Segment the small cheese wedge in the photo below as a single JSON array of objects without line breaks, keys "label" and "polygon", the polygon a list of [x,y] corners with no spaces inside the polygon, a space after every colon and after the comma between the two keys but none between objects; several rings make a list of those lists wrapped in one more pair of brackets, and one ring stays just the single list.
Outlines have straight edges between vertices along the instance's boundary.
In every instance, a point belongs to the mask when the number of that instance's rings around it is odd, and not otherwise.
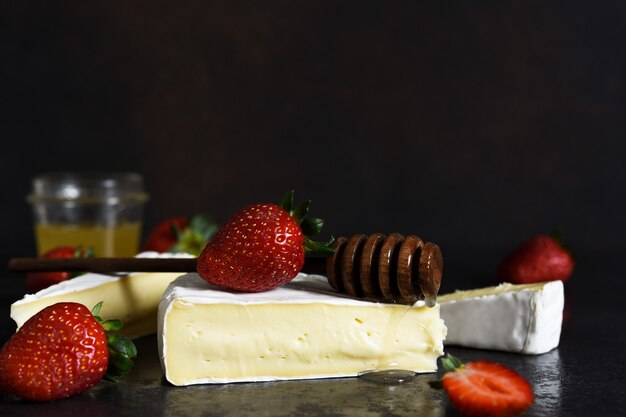
[{"label": "small cheese wedge", "polygon": [[168,287],[159,306],[158,319],[158,342],[162,366],[167,380],[174,385],[322,378],[355,376],[362,372],[373,370],[401,369],[417,372],[434,372],[437,368],[437,358],[443,354],[443,340],[447,331],[436,306],[429,309],[421,300],[413,306],[393,305],[360,301],[340,296],[333,291],[324,277],[301,274],[286,286],[261,293],[236,293],[220,290],[208,284],[196,274],[188,274],[178,278]]},{"label": "small cheese wedge", "polygon": [[439,296],[438,301],[441,307],[441,316],[444,320],[448,329],[446,344],[467,347],[531,354],[539,354],[547,352],[558,346],[561,332],[564,302],[563,282],[558,281],[544,283],[517,285],[506,283],[493,287],[456,292]]},{"label": "small cheese wedge", "polygon": [[[88,273],[46,288],[34,294],[28,294],[11,305],[11,317],[16,323],[18,329],[32,316],[47,306],[60,302],[77,302],[85,305],[91,310],[98,302],[104,301],[100,314],[103,319],[115,318],[123,321],[124,326],[121,332],[131,338],[135,338],[156,332],[156,318],[158,306],[164,291],[171,282],[182,273],[135,273],[125,276],[116,276]],[[170,257],[174,256],[185,257],[191,256],[184,254],[158,254],[154,252],[145,252],[137,256],[146,257]]]}]

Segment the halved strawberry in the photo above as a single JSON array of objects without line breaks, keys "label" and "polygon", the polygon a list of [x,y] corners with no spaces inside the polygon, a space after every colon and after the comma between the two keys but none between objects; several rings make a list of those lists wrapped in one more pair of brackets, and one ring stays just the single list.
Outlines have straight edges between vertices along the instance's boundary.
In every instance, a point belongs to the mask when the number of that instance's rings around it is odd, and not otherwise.
[{"label": "halved strawberry", "polygon": [[[50,286],[69,279],[77,275],[78,274],[67,272],[31,272],[26,275],[26,288],[28,293],[34,293]],[[60,246],[52,249],[43,254],[42,257],[59,259],[66,258],[85,258],[93,256],[93,248],[84,248],[81,246]]]},{"label": "halved strawberry", "polygon": [[197,261],[197,269],[200,276],[211,284],[238,291],[251,292],[265,291],[285,284],[293,279],[300,271],[304,263],[305,251],[309,253],[326,254],[333,253],[328,243],[313,242],[307,235],[317,234],[323,226],[323,220],[316,218],[305,218],[310,205],[310,199],[293,209],[293,190],[282,199],[282,207],[274,204],[253,204],[243,209],[230,218],[219,231],[213,240],[207,244]]},{"label": "halved strawberry", "polygon": [[30,318],[5,344],[0,351],[0,390],[34,401],[48,401],[76,395],[98,384],[105,376],[109,379],[114,379],[130,371],[137,353],[134,344],[128,339],[116,333],[121,327],[121,322],[117,320],[102,321],[98,316],[102,303],[98,304],[91,313],[82,303],[62,302],[47,307]]},{"label": "halved strawberry", "polygon": [[519,416],[533,404],[533,393],[530,384],[518,373],[500,364],[486,361],[477,361],[464,364],[457,358],[449,354],[440,359],[446,372],[443,377],[442,384],[450,400],[463,416],[506,417]]}]

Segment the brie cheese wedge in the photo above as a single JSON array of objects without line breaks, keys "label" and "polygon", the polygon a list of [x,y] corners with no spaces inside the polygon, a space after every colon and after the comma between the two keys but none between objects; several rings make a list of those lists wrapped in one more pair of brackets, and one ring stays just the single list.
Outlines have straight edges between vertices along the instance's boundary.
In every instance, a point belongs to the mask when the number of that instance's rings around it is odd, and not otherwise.
[{"label": "brie cheese wedge", "polygon": [[[125,324],[120,332],[131,338],[135,338],[156,332],[156,316],[159,302],[163,293],[169,284],[183,273],[135,273],[124,276],[114,276],[91,273],[87,273],[66,281],[53,285],[34,294],[28,294],[11,305],[11,317],[16,323],[18,329],[32,316],[47,306],[60,302],[75,302],[80,303],[91,309],[99,302],[104,301],[99,315],[105,320],[115,318],[120,320]],[[159,254],[155,252],[145,252],[138,255],[140,257],[192,257],[186,254]]]},{"label": "brie cheese wedge", "polygon": [[438,305],[429,309],[421,300],[413,306],[396,305],[359,301],[335,294],[324,277],[301,274],[286,286],[259,293],[235,293],[222,290],[207,283],[196,274],[188,274],[178,278],[168,287],[159,305],[158,318],[158,344],[161,362],[166,379],[174,385],[301,379],[355,376],[362,372],[373,370],[403,369],[418,372],[434,372],[437,368],[437,358],[442,355],[446,327],[440,318]]},{"label": "brie cheese wedge", "polygon": [[530,354],[539,354],[547,352],[558,346],[561,332],[564,302],[564,292],[562,280],[542,283],[522,285],[504,283],[494,287],[457,292],[438,296],[438,302],[441,307],[441,315],[448,329],[446,345],[456,345],[466,347],[497,350]]}]

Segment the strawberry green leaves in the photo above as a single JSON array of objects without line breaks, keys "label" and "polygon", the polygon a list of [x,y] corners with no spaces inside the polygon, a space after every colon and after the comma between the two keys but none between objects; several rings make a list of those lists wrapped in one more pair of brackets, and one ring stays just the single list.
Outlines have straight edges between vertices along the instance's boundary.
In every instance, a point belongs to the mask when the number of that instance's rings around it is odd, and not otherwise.
[{"label": "strawberry green leaves", "polygon": [[120,377],[130,372],[134,365],[134,361],[137,355],[137,351],[135,345],[127,337],[114,333],[116,334],[107,334],[107,344],[109,351],[109,361],[106,374],[105,374],[104,378],[110,381],[115,381]]},{"label": "strawberry green leaves", "polygon": [[123,327],[123,323],[119,320],[115,319],[111,319],[103,320],[99,314],[104,302],[100,302],[92,309],[92,313],[97,322],[101,324],[106,333],[107,346],[109,351],[109,357],[107,370],[104,379],[115,382],[120,377],[130,372],[134,365],[134,361],[137,356],[137,350],[133,342],[126,337],[117,333]]},{"label": "strawberry green leaves", "polygon": [[305,200],[294,208],[294,190],[290,190],[285,194],[281,200],[280,206],[289,213],[300,227],[304,236],[304,247],[306,255],[328,256],[335,252],[330,246],[335,239],[331,236],[327,242],[316,242],[309,237],[319,234],[323,227],[324,223],[323,219],[314,217],[307,217],[311,202],[311,200]]},{"label": "strawberry green leaves", "polygon": [[441,362],[445,372],[450,372],[454,371],[463,367],[463,362],[458,358],[448,353],[445,356],[441,357]]},{"label": "strawberry green leaves", "polygon": [[151,229],[142,247],[143,251],[169,252],[178,253],[183,252],[198,256],[207,243],[211,240],[218,230],[218,225],[212,217],[206,214],[196,214],[190,218],[183,216],[174,216],[166,218]]},{"label": "strawberry green leaves", "polygon": [[169,249],[169,252],[181,252],[198,255],[207,243],[217,232],[219,228],[215,220],[210,216],[206,214],[196,214],[189,220],[189,225],[181,230],[177,228],[173,231],[177,242]]}]

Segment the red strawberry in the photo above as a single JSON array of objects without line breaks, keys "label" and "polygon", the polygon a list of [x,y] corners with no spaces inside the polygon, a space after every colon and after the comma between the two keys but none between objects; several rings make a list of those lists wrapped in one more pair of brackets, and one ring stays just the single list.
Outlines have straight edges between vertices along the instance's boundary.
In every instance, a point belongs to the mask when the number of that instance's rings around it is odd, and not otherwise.
[{"label": "red strawberry", "polygon": [[567,281],[572,274],[575,264],[572,254],[554,237],[546,235],[538,235],[529,239],[503,260],[497,269],[497,276],[500,281],[521,284],[559,280]]},{"label": "red strawberry", "polygon": [[107,374],[111,377],[119,376],[129,371],[136,352],[134,345],[124,337],[106,332],[119,330],[121,323],[117,320],[108,320],[104,322],[97,316],[102,302],[94,308],[94,314],[82,304],[67,302],[61,302],[45,308],[30,318],[5,344],[0,351],[0,390],[34,401],[48,401],[76,395],[94,386]]},{"label": "red strawberry", "polygon": [[[26,287],[28,293],[34,293],[39,291],[52,285],[69,279],[75,275],[69,272],[33,272],[26,275]],[[42,255],[45,258],[53,258],[57,259],[64,258],[83,258],[93,256],[93,252],[91,248],[85,249],[81,247],[67,246],[59,246],[48,251]]]},{"label": "red strawberry", "polygon": [[186,217],[179,216],[177,217],[169,217],[158,223],[150,232],[143,245],[143,250],[147,251],[166,252],[178,242],[178,234],[188,225],[189,221]]},{"label": "red strawberry", "polygon": [[155,226],[151,231],[144,243],[143,250],[147,251],[168,252],[186,252],[197,256],[201,251],[217,230],[217,226],[210,216],[204,215],[195,215],[190,219],[180,216],[167,218]]},{"label": "red strawberry", "polygon": [[443,387],[451,401],[460,413],[466,416],[481,416],[485,417],[492,416],[505,417],[519,416],[533,404],[533,393],[530,384],[518,373],[497,363],[482,361],[471,362],[464,364],[457,358],[449,354],[441,360],[446,371],[442,381]]},{"label": "red strawberry", "polygon": [[212,241],[207,244],[197,261],[197,269],[200,276],[211,284],[238,291],[251,292],[265,291],[285,284],[293,279],[303,267],[305,251],[322,254],[332,251],[328,246],[329,242],[320,243],[310,240],[306,235],[318,233],[322,229],[323,221],[316,218],[304,219],[311,201],[307,200],[292,211],[293,190],[283,198],[282,207],[272,204],[253,204],[241,210],[227,221]]}]

